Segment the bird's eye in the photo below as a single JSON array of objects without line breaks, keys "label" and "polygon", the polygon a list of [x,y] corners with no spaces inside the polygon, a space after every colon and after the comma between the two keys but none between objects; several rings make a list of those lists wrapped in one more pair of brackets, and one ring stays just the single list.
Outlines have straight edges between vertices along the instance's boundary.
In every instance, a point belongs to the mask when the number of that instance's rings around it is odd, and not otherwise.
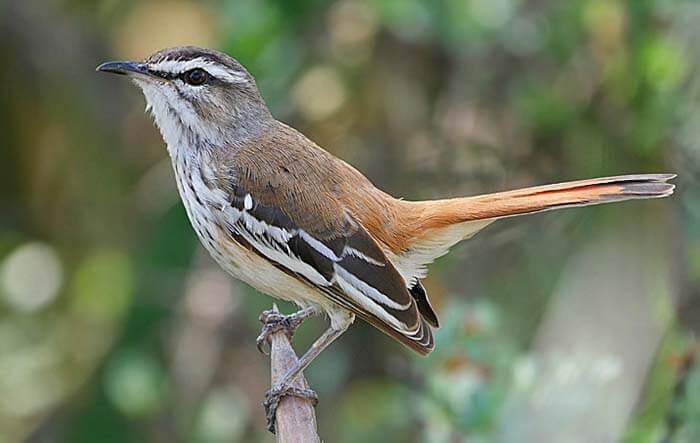
[{"label": "bird's eye", "polygon": [[188,71],[183,74],[183,80],[187,83],[194,86],[198,86],[203,84],[209,79],[209,74],[204,70],[200,68],[196,68]]}]

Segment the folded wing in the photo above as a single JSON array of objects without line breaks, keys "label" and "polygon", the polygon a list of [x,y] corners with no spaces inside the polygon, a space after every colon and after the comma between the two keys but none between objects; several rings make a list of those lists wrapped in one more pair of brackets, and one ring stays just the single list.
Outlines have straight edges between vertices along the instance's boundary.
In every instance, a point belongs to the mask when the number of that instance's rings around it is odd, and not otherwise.
[{"label": "folded wing", "polygon": [[[428,354],[433,348],[433,338],[429,324],[420,313],[416,300],[410,293],[405,281],[375,241],[361,225],[347,212],[340,211],[334,229],[324,228],[322,233],[315,230],[313,226],[301,226],[280,208],[257,200],[254,192],[239,185],[232,187],[229,198],[230,206],[225,208],[223,221],[232,238],[237,242],[272,262],[280,269],[301,279],[340,306],[352,312],[421,354]],[[423,292],[423,300],[419,297],[419,302],[427,303]],[[437,324],[437,319],[431,319],[431,323]]]}]

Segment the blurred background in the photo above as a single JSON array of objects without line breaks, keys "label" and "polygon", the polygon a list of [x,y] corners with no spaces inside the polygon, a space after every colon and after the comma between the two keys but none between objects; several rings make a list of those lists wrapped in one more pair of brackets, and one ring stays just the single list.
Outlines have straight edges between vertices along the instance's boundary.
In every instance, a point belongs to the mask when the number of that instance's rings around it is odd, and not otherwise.
[{"label": "blurred background", "polygon": [[[499,222],[434,264],[425,283],[443,322],[431,357],[416,357],[365,324],[357,324],[305,372],[322,400],[317,409],[321,437],[330,442],[700,442],[700,365],[693,364],[700,314],[700,4],[691,0],[212,0],[196,2],[181,0],[4,0],[0,2],[0,411],[0,442],[271,442],[260,403],[269,384],[269,361],[255,349],[259,313],[273,301],[224,275],[198,244],[175,190],[169,159],[138,90],[121,79],[93,72],[101,61],[144,57],[159,48],[192,43],[220,49],[238,58],[254,74],[274,114],[359,169],[393,195],[414,199],[474,194],[557,181],[636,172],[677,172],[678,191],[672,198],[563,211]],[[324,320],[314,319],[298,330],[294,343],[299,353],[325,328]]]}]

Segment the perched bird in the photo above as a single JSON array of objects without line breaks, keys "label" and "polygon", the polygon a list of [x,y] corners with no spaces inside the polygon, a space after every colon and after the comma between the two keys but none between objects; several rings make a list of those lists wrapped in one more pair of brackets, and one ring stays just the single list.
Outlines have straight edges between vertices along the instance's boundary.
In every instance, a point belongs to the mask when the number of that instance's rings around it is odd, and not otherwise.
[{"label": "perched bird", "polygon": [[[479,196],[428,201],[406,201],[392,197],[374,186],[364,175],[271,115],[250,73],[236,60],[221,52],[195,47],[179,47],[161,50],[140,62],[123,61],[103,63],[97,70],[127,75],[141,88],[172,159],[179,192],[191,222],[202,244],[225,271],[265,293],[297,303],[302,309],[289,317],[269,314],[267,332],[281,325],[293,328],[310,315],[326,313],[331,326],[267,396],[267,405],[273,409],[281,395],[314,395],[289,388],[287,384],[352,323],[356,315],[420,354],[428,354],[434,347],[432,328],[438,328],[438,318],[420,281],[426,276],[426,266],[453,246],[500,218],[568,207],[637,199],[665,197],[673,193],[672,174],[642,174],[590,179]],[[267,416],[274,424],[274,409]],[[259,345],[267,339],[263,332]]]}]

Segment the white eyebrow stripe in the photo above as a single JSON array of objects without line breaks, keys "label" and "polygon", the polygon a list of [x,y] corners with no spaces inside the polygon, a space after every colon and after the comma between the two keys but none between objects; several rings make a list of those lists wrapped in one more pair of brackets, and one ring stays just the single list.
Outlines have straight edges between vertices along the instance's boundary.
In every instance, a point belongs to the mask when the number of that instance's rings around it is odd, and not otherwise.
[{"label": "white eyebrow stripe", "polygon": [[180,74],[195,68],[201,68],[206,70],[210,74],[218,79],[232,83],[247,83],[249,78],[243,73],[237,73],[223,67],[219,64],[207,60],[200,57],[190,60],[185,61],[177,60],[165,60],[156,63],[150,64],[150,68],[156,71],[172,73],[173,74]]}]

